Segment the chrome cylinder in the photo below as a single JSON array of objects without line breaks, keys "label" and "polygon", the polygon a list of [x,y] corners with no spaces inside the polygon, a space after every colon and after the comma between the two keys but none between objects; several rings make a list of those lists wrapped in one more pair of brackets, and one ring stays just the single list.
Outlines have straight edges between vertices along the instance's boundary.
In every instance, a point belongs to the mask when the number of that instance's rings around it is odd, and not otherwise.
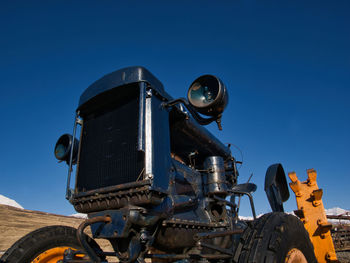
[{"label": "chrome cylinder", "polygon": [[218,156],[211,156],[207,158],[206,158],[204,162],[204,170],[207,170],[206,171],[203,176],[204,185],[204,189],[207,195],[221,194],[227,194],[227,183],[225,174],[225,170],[224,161],[222,157]]}]

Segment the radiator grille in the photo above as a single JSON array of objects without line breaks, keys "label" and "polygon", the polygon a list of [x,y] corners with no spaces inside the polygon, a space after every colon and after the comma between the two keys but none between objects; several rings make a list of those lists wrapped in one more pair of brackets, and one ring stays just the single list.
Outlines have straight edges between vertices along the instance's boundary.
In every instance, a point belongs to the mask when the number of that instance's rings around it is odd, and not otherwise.
[{"label": "radiator grille", "polygon": [[84,118],[84,122],[81,140],[81,147],[77,180],[77,190],[80,192],[136,181],[144,166],[144,159],[141,153],[137,149],[139,102],[138,96],[133,96],[133,98],[129,98],[121,103],[114,103],[114,107],[109,106],[102,110],[97,114],[92,114],[88,117]]}]

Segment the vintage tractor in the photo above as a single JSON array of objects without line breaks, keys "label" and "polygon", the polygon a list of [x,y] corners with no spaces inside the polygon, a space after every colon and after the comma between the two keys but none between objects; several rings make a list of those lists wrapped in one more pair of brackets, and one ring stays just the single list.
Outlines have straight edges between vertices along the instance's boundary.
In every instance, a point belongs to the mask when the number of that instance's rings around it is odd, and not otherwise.
[{"label": "vintage tractor", "polygon": [[[285,174],[281,164],[270,165],[266,172],[265,188],[272,212],[256,218],[252,193],[257,189],[254,183],[238,184],[237,160],[231,155],[230,147],[221,142],[203,126],[215,121],[221,130],[221,116],[228,102],[227,89],[220,79],[212,75],[205,75],[198,78],[191,84],[187,94],[188,99],[174,99],[165,91],[161,82],[143,67],[129,67],[110,73],[89,86],[81,96],[75,117],[73,135],[63,134],[55,144],[55,157],[68,164],[67,198],[77,212],[89,214],[78,229],[61,226],[45,227],[32,232],[15,243],[2,257],[0,261],[13,263],[44,262],[66,263],[109,262],[114,257],[116,262],[215,262],[294,263],[317,262],[310,238],[301,220],[294,216],[284,213],[283,204],[290,196]],[[249,198],[254,221],[241,221],[238,215],[240,198],[245,195]],[[93,239],[108,239],[114,251],[103,251]],[[75,187],[71,190],[71,175],[74,167],[75,174]],[[91,226],[92,238],[84,234],[84,228]],[[80,134],[78,141],[75,134]]]}]

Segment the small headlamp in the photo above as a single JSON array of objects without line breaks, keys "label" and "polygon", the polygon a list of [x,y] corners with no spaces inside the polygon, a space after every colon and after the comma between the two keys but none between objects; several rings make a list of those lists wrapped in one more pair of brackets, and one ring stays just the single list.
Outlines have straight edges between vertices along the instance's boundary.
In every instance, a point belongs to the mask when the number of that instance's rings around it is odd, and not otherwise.
[{"label": "small headlamp", "polygon": [[72,149],[73,149],[72,162],[72,164],[75,164],[76,162],[79,144],[79,140],[75,138],[74,141],[74,148],[73,145],[73,136],[69,134],[63,134],[58,140],[55,146],[54,153],[56,158],[60,161],[65,161],[68,163],[70,158]]}]

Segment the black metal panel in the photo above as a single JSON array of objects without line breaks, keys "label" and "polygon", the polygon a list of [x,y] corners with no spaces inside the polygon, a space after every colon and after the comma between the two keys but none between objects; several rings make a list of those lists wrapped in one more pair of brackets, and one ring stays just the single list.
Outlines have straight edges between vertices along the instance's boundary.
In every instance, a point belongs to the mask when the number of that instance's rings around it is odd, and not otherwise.
[{"label": "black metal panel", "polygon": [[[136,84],[136,87],[130,87],[120,92],[112,104],[104,105],[101,102],[102,108],[84,117],[84,122],[81,140],[81,149],[79,161],[79,166],[77,178],[77,191],[79,192],[127,183],[136,181],[141,173],[144,166],[144,155],[138,149],[139,98],[138,88]],[[109,97],[113,95],[109,93]]]},{"label": "black metal panel", "polygon": [[149,84],[156,91],[160,94],[167,99],[172,99],[164,90],[162,83],[151,73],[143,67],[135,66],[121,69],[108,74],[98,80],[88,87],[83,93],[80,98],[78,110],[84,109],[89,103],[91,99],[100,94],[111,90],[118,87],[137,83],[141,82],[145,82]]}]

